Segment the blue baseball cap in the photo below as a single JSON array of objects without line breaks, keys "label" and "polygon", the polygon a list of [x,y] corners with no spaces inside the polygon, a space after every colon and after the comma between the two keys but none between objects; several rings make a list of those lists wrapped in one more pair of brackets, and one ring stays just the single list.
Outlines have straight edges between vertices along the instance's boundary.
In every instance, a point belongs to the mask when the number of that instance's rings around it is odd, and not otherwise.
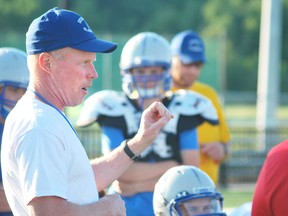
[{"label": "blue baseball cap", "polygon": [[206,63],[205,50],[205,46],[203,41],[200,36],[196,33],[190,30],[186,30],[177,34],[172,38],[171,45],[172,55],[177,55],[184,64],[188,64],[198,62]]},{"label": "blue baseball cap", "polygon": [[106,53],[113,52],[117,47],[117,43],[109,42],[104,40],[98,39],[86,22],[80,15],[72,11],[61,9],[56,7],[49,10],[39,17],[34,20],[31,24],[26,34],[26,50],[27,54],[36,54],[44,52],[48,52],[66,47],[74,48],[82,51],[100,53]]}]

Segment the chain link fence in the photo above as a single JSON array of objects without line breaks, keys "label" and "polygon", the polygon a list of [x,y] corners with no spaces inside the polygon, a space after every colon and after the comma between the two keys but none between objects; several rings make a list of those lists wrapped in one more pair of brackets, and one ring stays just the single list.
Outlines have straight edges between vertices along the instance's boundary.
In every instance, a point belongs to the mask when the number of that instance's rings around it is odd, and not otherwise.
[{"label": "chain link fence", "polygon": [[[284,140],[288,137],[288,130],[285,128],[275,128],[264,131],[259,131],[254,127],[249,127],[231,127],[231,132],[232,138],[231,143],[231,155],[226,162],[222,164],[220,174],[220,180],[219,184],[224,187],[236,183],[255,183],[259,174],[268,151],[274,146]],[[82,143],[87,153],[89,158],[99,157],[101,154],[101,136],[99,127],[94,126],[87,128],[76,128]]]}]

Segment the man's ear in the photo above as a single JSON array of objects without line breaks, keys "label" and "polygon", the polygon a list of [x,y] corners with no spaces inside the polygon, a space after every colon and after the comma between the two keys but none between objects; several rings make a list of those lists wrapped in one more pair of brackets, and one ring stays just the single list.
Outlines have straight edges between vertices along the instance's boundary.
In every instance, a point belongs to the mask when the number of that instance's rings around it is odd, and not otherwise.
[{"label": "man's ear", "polygon": [[51,54],[44,52],[45,53],[41,53],[39,57],[39,64],[42,69],[43,70],[47,72],[49,72],[51,68],[51,59],[52,61],[51,57],[52,58]]}]

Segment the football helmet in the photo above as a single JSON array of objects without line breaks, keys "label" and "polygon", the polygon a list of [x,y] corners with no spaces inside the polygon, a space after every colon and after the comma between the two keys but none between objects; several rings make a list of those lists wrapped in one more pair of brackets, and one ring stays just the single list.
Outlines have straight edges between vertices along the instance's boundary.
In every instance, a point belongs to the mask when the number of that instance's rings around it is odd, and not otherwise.
[{"label": "football helmet", "polygon": [[[129,96],[132,99],[138,99],[143,100],[151,98],[162,98],[166,92],[170,89],[171,85],[170,69],[171,63],[171,51],[169,43],[165,38],[153,32],[143,32],[139,33],[128,40],[123,49],[121,54],[120,63],[120,67],[122,78],[122,88],[125,94]],[[152,67],[154,66],[159,66],[163,68],[163,73],[159,74],[144,75],[133,75],[130,70],[134,68],[145,67]]]},{"label": "football helmet", "polygon": [[153,200],[153,205],[155,216],[193,216],[191,215],[227,216],[222,210],[222,205],[223,199],[221,194],[217,192],[215,185],[209,176],[199,168],[193,166],[181,165],[169,169],[159,179],[155,186]]},{"label": "football helmet", "polygon": [[29,81],[29,73],[27,65],[27,56],[25,52],[21,50],[15,48],[9,47],[2,47],[0,50],[0,85],[1,89],[0,96],[0,115],[5,119],[10,111],[15,105],[18,102],[16,101],[5,98],[5,94],[7,87],[22,88],[26,89]]}]

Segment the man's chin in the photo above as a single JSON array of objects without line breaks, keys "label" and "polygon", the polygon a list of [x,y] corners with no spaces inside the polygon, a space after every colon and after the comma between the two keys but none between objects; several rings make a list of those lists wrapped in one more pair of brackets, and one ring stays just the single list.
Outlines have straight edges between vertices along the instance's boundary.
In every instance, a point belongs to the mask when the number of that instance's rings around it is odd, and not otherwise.
[{"label": "man's chin", "polygon": [[190,87],[191,85],[191,83],[183,82],[181,83],[179,83],[178,87],[186,89]]}]

